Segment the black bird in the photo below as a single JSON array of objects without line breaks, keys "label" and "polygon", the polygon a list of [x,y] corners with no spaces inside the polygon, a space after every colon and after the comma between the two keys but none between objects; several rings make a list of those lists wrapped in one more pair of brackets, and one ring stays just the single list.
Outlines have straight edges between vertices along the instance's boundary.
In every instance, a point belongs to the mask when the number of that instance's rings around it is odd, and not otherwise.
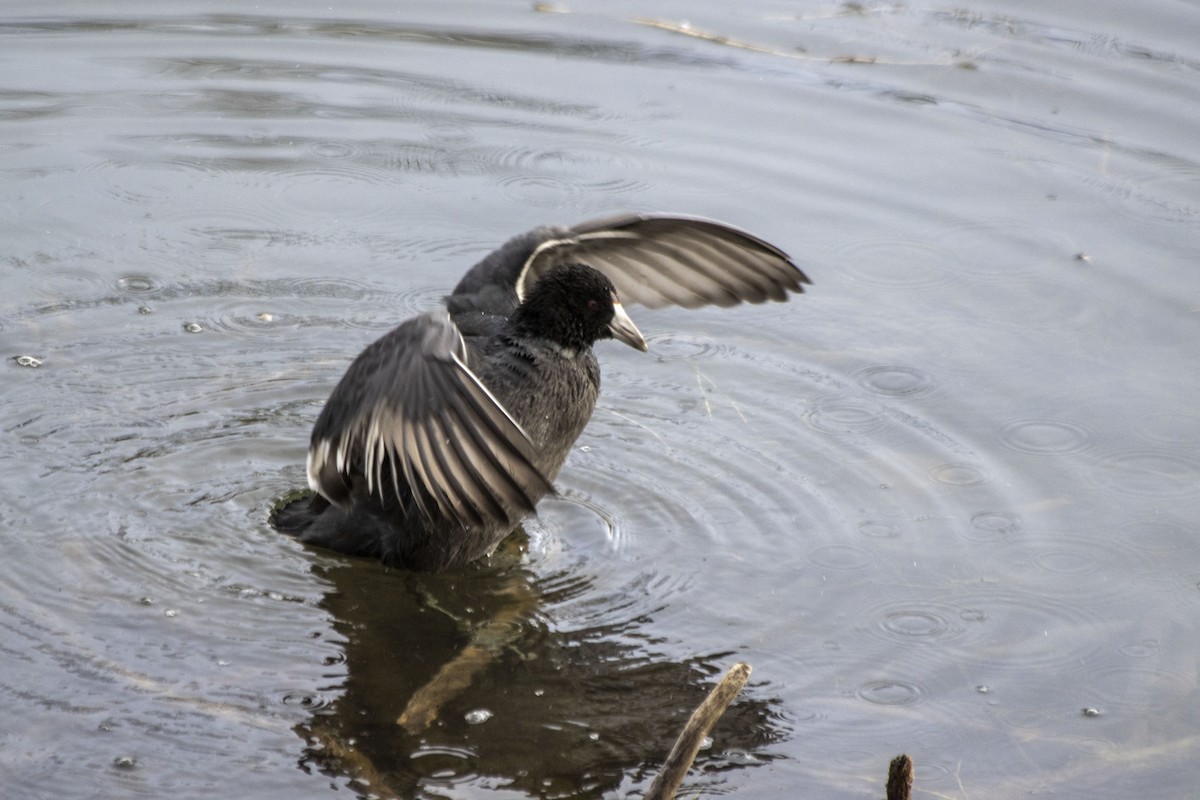
[{"label": "black bird", "polygon": [[599,392],[600,372],[591,344],[612,337],[645,352],[647,344],[618,299],[651,307],[720,305],[781,300],[811,282],[783,251],[749,234],[715,221],[673,216],[624,215],[565,228],[545,226],[515,237],[471,268],[445,300],[446,309],[411,318],[369,346],[356,358],[330,396],[315,425],[308,454],[308,483],[316,494],[281,504],[272,514],[272,524],[302,541],[349,554],[377,557],[390,565],[419,570],[440,570],[486,556],[546,494],[591,415]]}]

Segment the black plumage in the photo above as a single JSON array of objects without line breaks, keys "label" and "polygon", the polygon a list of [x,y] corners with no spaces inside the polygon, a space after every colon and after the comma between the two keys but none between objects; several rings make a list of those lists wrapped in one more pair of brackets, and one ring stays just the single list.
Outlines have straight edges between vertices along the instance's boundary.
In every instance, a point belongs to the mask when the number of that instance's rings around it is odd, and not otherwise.
[{"label": "black plumage", "polygon": [[463,564],[485,555],[544,497],[594,410],[601,376],[592,346],[598,339],[615,338],[645,351],[645,342],[619,300],[655,307],[717,305],[784,299],[810,281],[782,251],[755,237],[720,223],[685,217],[627,215],[565,228],[544,226],[514,238],[470,269],[446,300],[446,310],[413,317],[369,346],[356,358],[334,390],[314,426],[308,457],[309,485],[317,494],[284,504],[272,513],[272,524],[300,540],[346,553],[377,557],[392,565],[430,571]]}]

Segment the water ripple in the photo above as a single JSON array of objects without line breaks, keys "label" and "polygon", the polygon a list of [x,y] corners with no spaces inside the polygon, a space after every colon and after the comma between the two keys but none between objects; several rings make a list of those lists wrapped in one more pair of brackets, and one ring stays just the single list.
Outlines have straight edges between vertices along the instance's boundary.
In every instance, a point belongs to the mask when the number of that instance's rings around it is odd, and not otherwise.
[{"label": "water ripple", "polygon": [[1099,634],[1106,624],[1104,609],[1076,602],[1075,598],[1053,599],[1045,596],[1009,591],[999,587],[977,587],[972,590],[953,593],[952,599],[960,623],[967,623],[942,645],[955,652],[955,657],[987,671],[1019,674],[1042,670],[1073,669],[1082,663],[1087,663],[1105,648],[1105,638]]},{"label": "water ripple", "polygon": [[472,778],[477,770],[478,759],[473,749],[463,746],[437,745],[423,744],[409,754],[410,761],[414,774],[422,779],[426,789],[450,791],[460,784]]},{"label": "water ripple", "polygon": [[918,683],[893,679],[881,679],[867,682],[860,686],[856,693],[858,697],[872,704],[890,706],[906,706],[921,702],[929,691]]},{"label": "water ripple", "polygon": [[888,421],[880,406],[870,401],[852,396],[842,395],[833,395],[811,399],[809,411],[805,415],[806,422],[816,430],[826,434],[848,437],[868,436],[885,426]]},{"label": "water ripple", "polygon": [[1181,443],[1187,443],[1193,447],[1200,445],[1200,415],[1184,412],[1164,412],[1141,413],[1134,422],[1134,428],[1136,435],[1149,442],[1161,445],[1177,445]]},{"label": "water ripple", "polygon": [[152,276],[141,274],[128,274],[121,277],[116,281],[115,286],[118,290],[139,296],[147,296],[155,294],[161,290],[161,284]]},{"label": "water ripple", "polygon": [[879,365],[865,368],[854,374],[861,386],[871,392],[891,397],[918,397],[928,394],[936,389],[937,383],[933,376],[919,368],[901,365]]},{"label": "water ripple", "polygon": [[950,283],[955,279],[955,271],[942,251],[923,242],[905,239],[870,240],[856,239],[842,245],[840,249],[843,268],[849,276],[866,284],[889,290],[924,291]]},{"label": "water ripple", "polygon": [[668,332],[659,334],[653,334],[646,338],[654,358],[665,361],[689,361],[693,359],[718,357],[729,350],[726,345],[713,337],[702,334],[687,332]]},{"label": "water ripple", "polygon": [[1036,275],[1050,265],[1065,263],[1078,251],[1072,239],[1057,228],[1031,226],[1026,219],[1008,221],[1002,220],[985,221],[971,220],[952,223],[930,231],[927,237],[947,259],[965,274],[1006,282],[1012,281],[1024,276]]},{"label": "water ripple", "polygon": [[1097,433],[1087,426],[1071,420],[1044,418],[1024,418],[1011,421],[1002,426],[999,436],[1000,443],[1015,451],[1037,455],[1064,455],[1082,452],[1093,446],[1097,439]]},{"label": "water ripple", "polygon": [[1093,476],[1102,487],[1119,495],[1154,497],[1184,496],[1200,491],[1200,460],[1166,449],[1130,449],[1106,453],[1101,456]]},{"label": "water ripple", "polygon": [[1135,717],[1169,711],[1182,698],[1191,696],[1195,687],[1195,674],[1155,666],[1142,659],[1136,659],[1117,664],[1108,664],[1083,670],[1078,679],[1080,705],[1118,712]]},{"label": "water ripple", "polygon": [[936,482],[944,485],[966,487],[980,485],[986,483],[989,479],[987,472],[980,466],[967,463],[952,462],[939,465],[930,470],[929,476]]},{"label": "water ripple", "polygon": [[868,549],[854,545],[841,544],[843,545],[822,545],[808,551],[805,556],[808,561],[815,566],[836,571],[851,571],[863,569],[871,565],[875,559],[875,555]]},{"label": "water ripple", "polygon": [[867,610],[866,614],[873,620],[872,630],[890,640],[905,643],[939,643],[952,641],[966,635],[966,623],[960,616],[961,610],[951,605],[921,600],[908,601],[890,601],[878,608]]},{"label": "water ripple", "polygon": [[972,542],[987,543],[1006,541],[1022,528],[1022,522],[1019,516],[1010,512],[989,510],[975,513],[970,520],[970,527],[959,530],[959,535]]},{"label": "water ripple", "polygon": [[877,520],[865,520],[859,523],[858,528],[862,535],[872,538],[895,538],[901,536],[901,530],[898,526],[888,522]]}]

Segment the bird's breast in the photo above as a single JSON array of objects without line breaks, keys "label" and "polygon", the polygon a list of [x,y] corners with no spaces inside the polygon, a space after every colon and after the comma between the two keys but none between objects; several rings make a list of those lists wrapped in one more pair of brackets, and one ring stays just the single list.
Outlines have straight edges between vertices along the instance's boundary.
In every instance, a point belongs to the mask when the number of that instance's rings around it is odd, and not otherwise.
[{"label": "bird's breast", "polygon": [[543,353],[541,357],[529,362],[518,379],[513,379],[512,373],[480,376],[483,381],[525,431],[539,452],[538,466],[548,478],[554,479],[578,437],[591,418],[599,392],[599,369],[594,355],[589,349],[577,351],[571,359],[556,353]]}]

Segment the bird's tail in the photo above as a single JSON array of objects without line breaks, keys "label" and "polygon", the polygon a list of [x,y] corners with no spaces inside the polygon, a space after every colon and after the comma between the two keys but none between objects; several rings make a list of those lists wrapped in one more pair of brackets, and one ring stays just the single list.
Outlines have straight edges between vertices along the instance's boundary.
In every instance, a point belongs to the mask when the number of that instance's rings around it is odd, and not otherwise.
[{"label": "bird's tail", "polygon": [[330,505],[328,500],[309,489],[294,491],[280,498],[272,507],[269,513],[269,522],[275,529],[293,536],[301,537]]}]

